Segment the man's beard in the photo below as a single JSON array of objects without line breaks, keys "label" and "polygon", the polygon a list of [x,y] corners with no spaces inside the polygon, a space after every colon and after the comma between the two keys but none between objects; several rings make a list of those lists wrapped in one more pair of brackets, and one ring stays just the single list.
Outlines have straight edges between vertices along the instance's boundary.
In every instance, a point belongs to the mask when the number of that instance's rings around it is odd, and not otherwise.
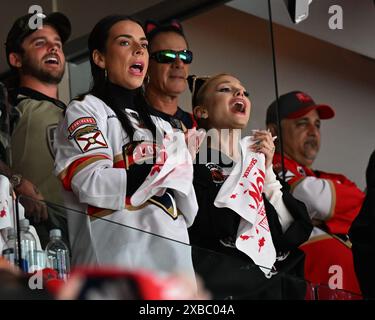
[{"label": "man's beard", "polygon": [[65,71],[65,63],[62,68],[58,70],[45,70],[40,66],[35,63],[25,55],[23,56],[22,73],[26,75],[30,75],[36,78],[42,82],[50,84],[54,84],[56,85],[60,83]]},{"label": "man's beard", "polygon": [[308,139],[304,144],[304,153],[306,158],[310,160],[315,160],[316,157],[319,151],[319,144],[317,140],[313,139]]}]

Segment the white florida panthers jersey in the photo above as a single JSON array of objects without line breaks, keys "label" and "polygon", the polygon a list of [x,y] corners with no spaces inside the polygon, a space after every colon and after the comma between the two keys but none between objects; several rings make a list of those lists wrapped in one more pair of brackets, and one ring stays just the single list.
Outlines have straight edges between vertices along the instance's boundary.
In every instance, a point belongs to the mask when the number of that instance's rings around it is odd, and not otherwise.
[{"label": "white florida panthers jersey", "polygon": [[[71,209],[68,214],[69,233],[72,250],[72,261],[74,265],[90,264],[115,265],[130,268],[140,268],[166,272],[183,271],[192,272],[191,253],[189,249],[187,228],[193,223],[197,210],[197,204],[192,182],[193,174],[191,158],[187,158],[183,161],[172,161],[174,155],[169,154],[164,166],[154,165],[147,173],[143,182],[134,186],[137,176],[129,177],[130,168],[140,168],[141,164],[136,164],[135,153],[127,155],[126,150],[134,150],[128,135],[123,129],[113,110],[101,100],[92,95],[86,95],[82,101],[72,101],[68,107],[64,119],[58,128],[54,143],[56,154],[55,173],[63,183],[65,206]],[[136,130],[133,141],[144,140],[147,133],[138,122],[138,113],[131,109],[124,109]],[[169,123],[152,115],[152,119],[161,135],[165,133],[173,135],[173,130]],[[131,195],[126,192],[133,188],[134,198],[132,203]],[[184,143],[182,148],[180,139],[179,147],[186,153],[187,149]]]}]

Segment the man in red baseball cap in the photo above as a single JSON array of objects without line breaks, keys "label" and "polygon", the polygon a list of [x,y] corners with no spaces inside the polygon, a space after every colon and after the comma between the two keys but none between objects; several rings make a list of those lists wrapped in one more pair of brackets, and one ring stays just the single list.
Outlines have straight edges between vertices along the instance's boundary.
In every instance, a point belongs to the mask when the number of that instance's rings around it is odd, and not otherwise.
[{"label": "man in red baseball cap", "polygon": [[[290,158],[305,166],[310,167],[315,159],[320,147],[320,120],[333,118],[335,114],[334,110],[329,105],[317,105],[309,95],[300,91],[295,91],[282,95],[279,99],[280,120],[282,120],[282,127],[284,143],[284,153]],[[276,122],[277,101],[274,101],[267,110],[267,115],[266,122],[267,126],[276,133]]]},{"label": "man in red baseball cap", "polygon": [[[328,105],[318,104],[306,93],[299,91],[292,91],[279,97],[278,104],[283,142],[285,178],[290,186],[293,196],[305,203],[311,218],[316,226],[307,242],[301,246],[306,255],[305,268],[305,273],[307,280],[316,283],[331,285],[333,275],[331,266],[337,266],[342,272],[342,276],[337,283],[337,288],[359,293],[360,289],[354,272],[351,248],[347,235],[352,222],[358,214],[364,199],[364,193],[351,181],[343,175],[311,169],[319,151],[321,140],[320,128],[321,120],[334,118],[335,111]],[[274,136],[279,136],[277,125],[277,101],[274,101],[267,110],[266,124]],[[282,177],[281,155],[279,146],[277,147],[273,163],[275,171]]]}]

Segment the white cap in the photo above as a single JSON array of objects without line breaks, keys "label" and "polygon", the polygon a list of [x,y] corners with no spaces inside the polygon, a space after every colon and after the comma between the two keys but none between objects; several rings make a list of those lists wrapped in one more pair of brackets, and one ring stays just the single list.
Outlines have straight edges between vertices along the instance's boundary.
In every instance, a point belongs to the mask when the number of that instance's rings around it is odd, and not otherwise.
[{"label": "white cap", "polygon": [[26,228],[29,227],[30,223],[28,219],[23,219],[18,223],[20,223],[20,227],[22,228]]},{"label": "white cap", "polygon": [[62,236],[61,231],[60,229],[51,229],[49,233],[49,236],[52,237],[60,237]]}]

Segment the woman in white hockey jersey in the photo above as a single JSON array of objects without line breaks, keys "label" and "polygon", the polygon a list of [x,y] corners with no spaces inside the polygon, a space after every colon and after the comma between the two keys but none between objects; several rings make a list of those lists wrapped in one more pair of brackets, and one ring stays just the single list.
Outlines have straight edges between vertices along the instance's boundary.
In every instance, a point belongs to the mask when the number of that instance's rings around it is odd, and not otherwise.
[{"label": "woman in white hockey jersey", "polygon": [[[60,124],[55,143],[56,152],[55,171],[64,185],[66,206],[86,213],[70,212],[68,218],[73,264],[119,265],[129,268],[141,268],[167,272],[192,270],[188,247],[180,243],[189,243],[187,229],[192,223],[198,209],[192,184],[193,174],[192,164],[182,134],[175,134],[172,140],[173,128],[163,120],[150,115],[141,107],[137,107],[137,98],[142,92],[141,88],[148,66],[147,40],[140,24],[126,16],[117,15],[104,18],[93,28],[89,38],[89,49],[93,86],[89,93],[71,102],[67,109],[64,121]],[[170,151],[173,142],[174,147],[178,147],[180,159],[176,159],[178,153]],[[180,242],[174,242],[164,238],[170,238]]]}]

